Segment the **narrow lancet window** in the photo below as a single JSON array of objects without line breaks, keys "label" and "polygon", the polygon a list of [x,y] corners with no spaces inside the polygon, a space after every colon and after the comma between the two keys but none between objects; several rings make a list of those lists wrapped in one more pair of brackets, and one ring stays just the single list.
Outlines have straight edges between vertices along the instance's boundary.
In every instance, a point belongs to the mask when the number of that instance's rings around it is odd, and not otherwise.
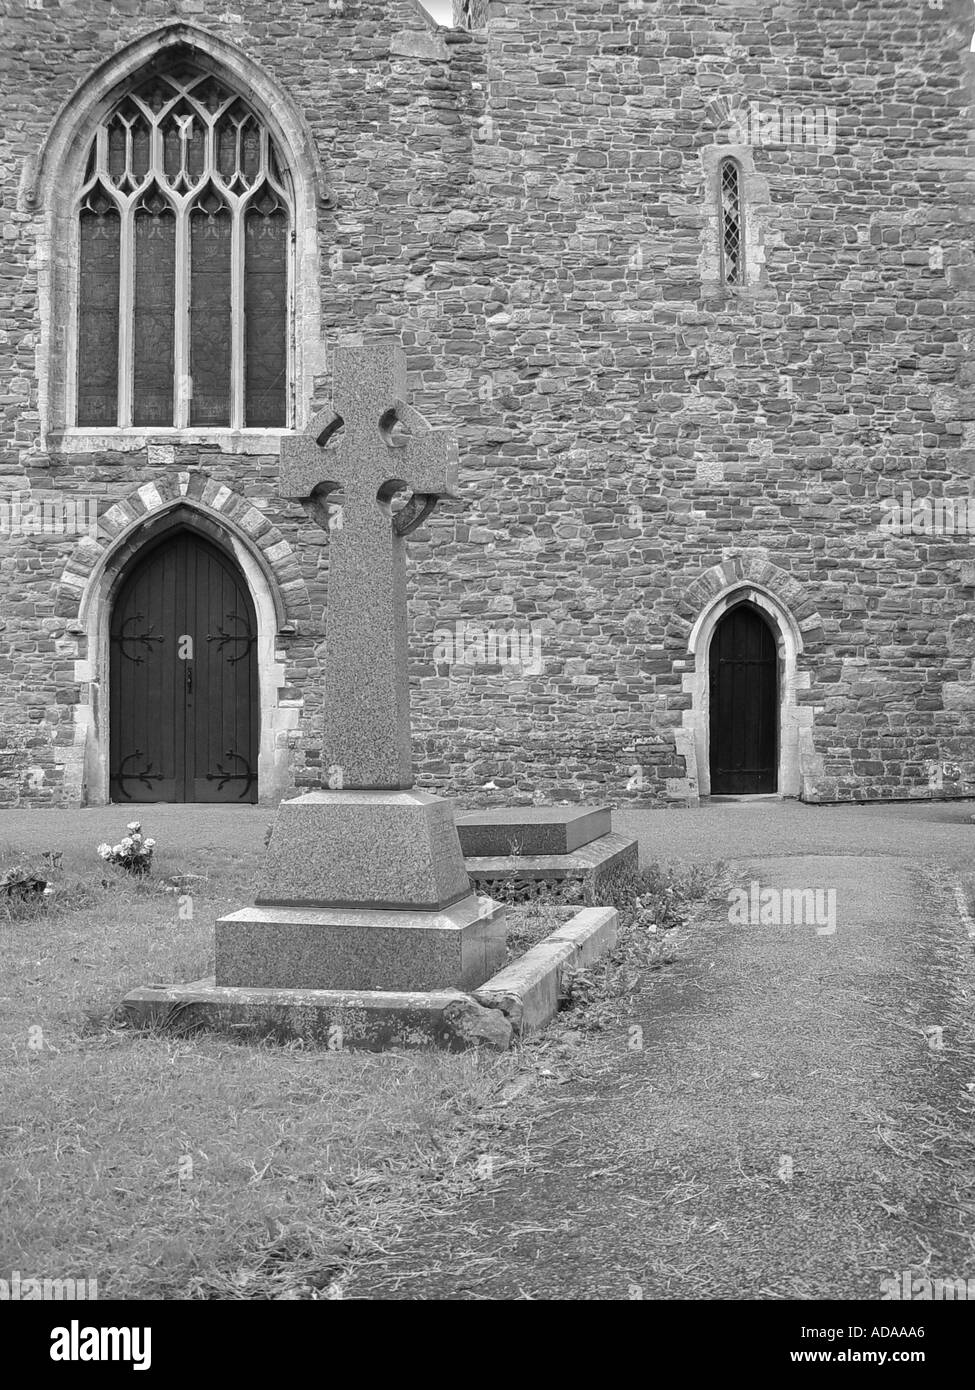
[{"label": "narrow lancet window", "polygon": [[744,234],[740,167],[734,159],[725,159],[720,166],[721,248],[722,282],[727,285],[734,286],[743,283],[743,262]]}]

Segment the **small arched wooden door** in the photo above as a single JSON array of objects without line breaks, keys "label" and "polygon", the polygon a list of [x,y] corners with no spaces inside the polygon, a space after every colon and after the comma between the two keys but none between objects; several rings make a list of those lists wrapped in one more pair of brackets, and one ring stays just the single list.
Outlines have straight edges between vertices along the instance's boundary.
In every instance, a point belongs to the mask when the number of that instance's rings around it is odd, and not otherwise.
[{"label": "small arched wooden door", "polygon": [[710,647],[710,777],[712,794],[768,793],[777,791],[778,731],[779,706],[777,649],[774,635],[760,613],[745,603],[726,612],[715,630]]},{"label": "small arched wooden door", "polygon": [[230,557],[196,533],[184,529],[167,538],[136,559],[116,595],[110,627],[110,785],[112,802],[256,802],[259,711],[255,610],[242,573]]}]

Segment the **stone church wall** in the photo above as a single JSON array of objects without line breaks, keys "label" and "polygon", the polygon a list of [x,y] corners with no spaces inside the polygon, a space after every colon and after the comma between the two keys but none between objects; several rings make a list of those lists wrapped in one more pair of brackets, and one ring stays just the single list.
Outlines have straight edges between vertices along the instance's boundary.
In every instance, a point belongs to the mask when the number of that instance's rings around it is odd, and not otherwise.
[{"label": "stone church wall", "polygon": [[[413,403],[432,421],[459,429],[462,496],[441,504],[410,542],[414,749],[419,782],[469,801],[596,798],[682,805],[706,790],[706,644],[699,639],[722,603],[750,597],[777,628],[784,688],[781,789],[816,800],[975,795],[975,578],[968,535],[882,531],[886,499],[968,497],[975,454],[971,397],[971,14],[962,0],[927,9],[899,0],[821,5],[609,3],[491,5],[486,28],[440,30],[410,1],[315,0],[286,8],[245,0],[85,0],[81,4],[5,2],[0,10],[4,158],[0,167],[0,489],[11,510],[0,539],[0,804],[60,805],[98,798],[105,737],[104,661],[92,646],[113,570],[142,521],[183,502],[198,507],[267,576],[269,648],[264,799],[321,782],[321,654],[328,540],[301,508],[276,498],[277,441],[191,443],[160,436],[79,449],[56,412],[64,321],[56,287],[58,189],[43,183],[43,153],[62,110],[104,64],[180,23],[287,95],[310,145],[297,153],[313,202],[300,321],[319,325],[304,349],[299,420],[328,402],[328,349],[390,332],[406,346]],[[738,159],[745,196],[745,286],[721,286],[717,177],[727,155]],[[16,524],[13,507],[25,495],[96,499],[97,535],[39,535]]]},{"label": "stone church wall", "polygon": [[[493,297],[469,350],[452,355],[480,384],[466,436],[469,475],[481,494],[453,566],[439,560],[437,598],[417,595],[424,625],[442,617],[541,630],[540,673],[478,667],[423,682],[423,706],[436,773],[465,788],[489,781],[508,790],[682,803],[706,788],[701,758],[708,688],[693,628],[720,594],[764,579],[762,606],[778,610],[782,683],[791,683],[779,739],[789,782],[810,800],[919,797],[975,793],[972,535],[882,531],[890,499],[967,499],[975,460],[971,387],[971,7],[891,4],[583,4],[493,6],[484,44],[489,103],[474,141],[483,221],[470,226]],[[718,283],[716,171],[723,155],[738,158],[746,193],[746,286],[727,290]]]}]

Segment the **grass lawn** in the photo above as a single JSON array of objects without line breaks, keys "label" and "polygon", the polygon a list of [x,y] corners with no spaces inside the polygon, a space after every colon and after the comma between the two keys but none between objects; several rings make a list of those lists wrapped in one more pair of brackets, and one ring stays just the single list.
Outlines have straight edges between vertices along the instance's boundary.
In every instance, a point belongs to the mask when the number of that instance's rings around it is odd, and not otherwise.
[{"label": "grass lawn", "polygon": [[[97,813],[37,813],[6,836],[0,811],[0,870],[28,863],[53,882],[55,894],[28,905],[0,898],[0,1277],[97,1279],[100,1299],[338,1298],[351,1269],[408,1237],[415,1224],[525,1158],[528,1119],[508,1100],[519,1092],[518,1073],[532,1066],[530,1048],[504,1053],[343,1053],[312,1047],[245,1044],[215,1036],[138,1035],[119,1026],[114,1006],[135,985],[191,980],[212,972],[213,921],[250,900],[268,814],[188,815],[184,808],[143,808],[143,829],[159,841],[152,875],[141,881],[102,864],[94,850],[99,841],[120,839],[130,812],[113,807]],[[572,913],[562,904],[512,912],[512,935],[523,950]],[[61,855],[56,869],[44,851]]]},{"label": "grass lawn", "polygon": [[[160,840],[153,875],[145,884],[102,865],[93,850],[100,838],[118,839],[129,814],[121,808],[91,834],[85,816],[62,817],[58,834],[27,855],[21,845],[4,843],[0,870],[25,860],[52,877],[58,891],[41,906],[0,908],[0,1045],[3,1055],[0,1113],[0,1272],[19,1271],[22,1278],[97,1278],[100,1298],[301,1298],[336,1296],[352,1262],[380,1249],[430,1209],[478,1183],[478,1159],[503,1136],[487,1103],[521,1065],[517,1054],[346,1054],[312,1048],[241,1045],[213,1036],[181,1040],[133,1034],[114,1025],[112,1011],[123,993],[139,983],[190,980],[211,971],[214,918],[249,901],[263,830],[245,854],[211,846],[170,851],[151,811],[142,816],[146,831]],[[161,885],[173,874],[200,875],[181,884],[192,896],[192,918]],[[62,852],[61,870],[52,873],[41,856],[46,847]]]}]

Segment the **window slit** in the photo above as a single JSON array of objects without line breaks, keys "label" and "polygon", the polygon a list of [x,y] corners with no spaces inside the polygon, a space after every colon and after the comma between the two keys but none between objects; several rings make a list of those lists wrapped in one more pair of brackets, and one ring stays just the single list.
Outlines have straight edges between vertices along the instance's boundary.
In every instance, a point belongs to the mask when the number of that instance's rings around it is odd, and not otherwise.
[{"label": "window slit", "polygon": [[743,258],[744,236],[739,165],[733,160],[723,160],[720,169],[721,244],[722,279],[726,285],[739,285],[743,283]]}]

